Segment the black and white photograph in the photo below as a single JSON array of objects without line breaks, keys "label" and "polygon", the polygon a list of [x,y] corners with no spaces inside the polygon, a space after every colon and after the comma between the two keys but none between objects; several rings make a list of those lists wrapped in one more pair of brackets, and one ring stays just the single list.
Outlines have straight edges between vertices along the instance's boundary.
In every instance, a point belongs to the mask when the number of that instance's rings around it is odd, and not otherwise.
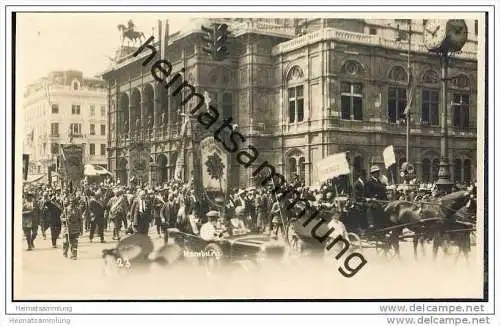
[{"label": "black and white photograph", "polygon": [[480,11],[334,12],[254,11],[186,11],[150,10],[146,11],[90,10],[52,11],[18,11],[11,18],[14,42],[12,93],[13,145],[13,214],[6,231],[12,237],[11,264],[12,300],[45,301],[184,301],[262,301],[435,300],[487,300],[489,291],[488,257],[488,189],[493,192],[493,180],[488,184],[488,136],[487,59],[487,29],[492,17]]}]

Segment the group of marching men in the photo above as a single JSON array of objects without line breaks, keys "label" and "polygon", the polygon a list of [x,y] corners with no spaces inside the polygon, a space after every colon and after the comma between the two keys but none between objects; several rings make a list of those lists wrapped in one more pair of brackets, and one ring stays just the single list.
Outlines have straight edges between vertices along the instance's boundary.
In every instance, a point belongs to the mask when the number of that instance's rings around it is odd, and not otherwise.
[{"label": "group of marching men", "polygon": [[[29,252],[35,248],[35,240],[39,229],[46,240],[46,231],[50,229],[52,246],[57,249],[57,241],[62,234],[63,244],[63,256],[77,260],[78,239],[87,233],[91,243],[96,235],[103,244],[105,240],[104,231],[112,227],[112,240],[118,240],[126,234],[138,234],[150,235],[150,227],[155,227],[158,235],[167,243],[168,239],[167,228],[175,227],[205,237],[216,221],[229,226],[230,232],[264,232],[278,236],[278,230],[282,228],[287,212],[271,187],[250,187],[234,189],[225,199],[220,197],[209,199],[209,207],[200,207],[203,201],[196,197],[192,182],[184,183],[178,180],[172,180],[162,186],[157,188],[133,186],[126,187],[111,183],[85,184],[74,191],[46,186],[25,188],[23,192],[23,209],[22,218],[23,230]],[[387,200],[399,198],[396,190],[387,187],[377,165],[371,167],[369,179],[362,172],[354,181],[352,187],[352,196],[357,202],[368,198]],[[306,199],[313,205],[331,205],[335,196],[340,194],[338,188],[332,188],[324,185],[319,189],[312,189],[297,182],[285,185],[294,188],[301,197]],[[198,217],[200,211],[209,212]],[[368,211],[368,220],[366,224],[371,228]]]}]

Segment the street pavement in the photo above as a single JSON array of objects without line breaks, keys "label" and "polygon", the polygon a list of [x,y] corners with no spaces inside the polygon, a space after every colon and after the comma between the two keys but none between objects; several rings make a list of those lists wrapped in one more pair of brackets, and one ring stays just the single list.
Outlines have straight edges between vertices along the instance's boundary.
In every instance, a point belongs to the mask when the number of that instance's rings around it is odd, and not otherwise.
[{"label": "street pavement", "polygon": [[[77,260],[65,259],[62,254],[62,238],[58,240],[58,249],[52,249],[49,230],[45,241],[40,233],[35,241],[36,248],[32,251],[25,251],[25,240],[19,239],[18,244],[23,247],[20,270],[15,276],[14,299],[51,299],[55,300],[74,299],[150,299],[277,298],[307,298],[311,299],[340,298],[463,298],[480,297],[482,293],[482,270],[476,247],[472,250],[468,264],[463,258],[455,261],[454,257],[440,257],[435,261],[430,258],[431,246],[427,245],[427,256],[417,260],[413,259],[413,249],[410,242],[401,242],[401,258],[390,258],[382,256],[373,248],[362,249],[362,253],[368,262],[353,278],[345,278],[337,270],[344,266],[342,261],[296,257],[278,265],[266,266],[265,270],[242,272],[221,276],[208,276],[203,268],[193,264],[157,268],[145,274],[120,276],[104,276],[103,269],[102,249],[115,248],[117,241],[113,240],[111,232],[105,232],[106,243],[90,242],[87,233],[80,237]],[[157,250],[163,245],[163,240],[152,227],[149,234]]]}]

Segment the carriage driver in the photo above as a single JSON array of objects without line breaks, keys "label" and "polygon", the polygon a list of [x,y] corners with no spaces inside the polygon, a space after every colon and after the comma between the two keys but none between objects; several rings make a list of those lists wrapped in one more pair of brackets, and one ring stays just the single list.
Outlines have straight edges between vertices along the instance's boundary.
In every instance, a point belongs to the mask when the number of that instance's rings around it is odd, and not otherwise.
[{"label": "carriage driver", "polygon": [[[373,165],[370,169],[370,178],[366,184],[366,197],[372,199],[387,200],[387,192],[386,187],[380,180],[380,169],[377,165]],[[374,227],[374,210],[378,205],[371,201],[367,206],[367,212],[366,217],[367,215],[368,228],[371,229]]]}]

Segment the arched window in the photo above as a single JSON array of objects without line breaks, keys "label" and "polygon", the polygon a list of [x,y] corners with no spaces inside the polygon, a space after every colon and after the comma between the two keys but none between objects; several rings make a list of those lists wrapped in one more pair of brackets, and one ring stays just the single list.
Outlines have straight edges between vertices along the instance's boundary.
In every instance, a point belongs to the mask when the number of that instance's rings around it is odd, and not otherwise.
[{"label": "arched window", "polygon": [[422,90],[421,119],[421,123],[425,125],[439,125],[439,77],[437,73],[433,70],[427,70],[424,74],[422,78],[422,83],[424,84],[424,88]]},{"label": "arched window", "polygon": [[290,157],[287,162],[288,166],[288,180],[293,180],[295,176],[297,173],[297,162],[295,157]]},{"label": "arched window", "polygon": [[463,182],[468,184],[472,182],[472,171],[471,160],[467,159],[464,160],[463,169],[464,169],[463,176]]},{"label": "arched window", "polygon": [[398,122],[405,118],[404,111],[406,107],[407,101],[406,87],[407,79],[407,75],[405,70],[401,67],[397,66],[392,69],[389,73],[389,81],[393,84],[389,86],[388,93],[388,118],[389,122],[394,123]]},{"label": "arched window", "polygon": [[287,154],[286,167],[286,174],[287,181],[292,182],[299,178],[301,182],[305,182],[305,158],[302,151],[295,149]]},{"label": "arched window", "polygon": [[168,161],[167,157],[163,154],[159,154],[157,158],[157,162],[156,166],[157,170],[156,176],[158,184],[163,184],[169,180]]},{"label": "arched window", "polygon": [[428,70],[423,74],[422,78],[422,82],[425,84],[428,84],[433,85],[438,84],[439,80],[439,76],[437,72],[433,70]]},{"label": "arched window", "polygon": [[348,120],[355,120],[359,121],[363,120],[363,85],[360,80],[358,82],[356,79],[360,78],[364,71],[364,69],[361,64],[354,60],[347,60],[342,67],[342,73],[346,81],[341,82],[340,86],[341,90],[341,100],[340,107],[341,119]]},{"label": "arched window", "polygon": [[288,123],[292,124],[298,122],[302,122],[304,119],[304,86],[298,83],[303,83],[304,74],[301,68],[297,66],[293,66],[290,70],[287,76],[288,90],[287,88],[288,106]]},{"label": "arched window", "polygon": [[455,183],[460,183],[463,181],[462,178],[462,162],[460,159],[456,159],[455,158],[453,167],[454,169],[454,179]]},{"label": "arched window", "polygon": [[422,181],[426,183],[429,183],[431,180],[431,161],[427,158],[425,158],[422,163]]},{"label": "arched window", "polygon": [[434,181],[438,180],[439,166],[440,160],[436,158],[436,159],[433,160],[432,165],[432,181]]},{"label": "arched window", "polygon": [[463,74],[461,74],[451,79],[450,83],[451,85],[450,86],[457,88],[462,88],[462,89],[471,87],[470,86],[470,82],[469,78],[465,75]]},{"label": "arched window", "polygon": [[362,72],[363,70],[362,66],[356,61],[352,60],[347,60],[342,67],[342,71],[344,74],[355,75],[356,75]]},{"label": "arched window", "polygon": [[408,78],[405,69],[399,66],[397,66],[392,69],[391,70],[389,74],[389,79],[392,81],[400,82],[402,83],[406,83]]}]

